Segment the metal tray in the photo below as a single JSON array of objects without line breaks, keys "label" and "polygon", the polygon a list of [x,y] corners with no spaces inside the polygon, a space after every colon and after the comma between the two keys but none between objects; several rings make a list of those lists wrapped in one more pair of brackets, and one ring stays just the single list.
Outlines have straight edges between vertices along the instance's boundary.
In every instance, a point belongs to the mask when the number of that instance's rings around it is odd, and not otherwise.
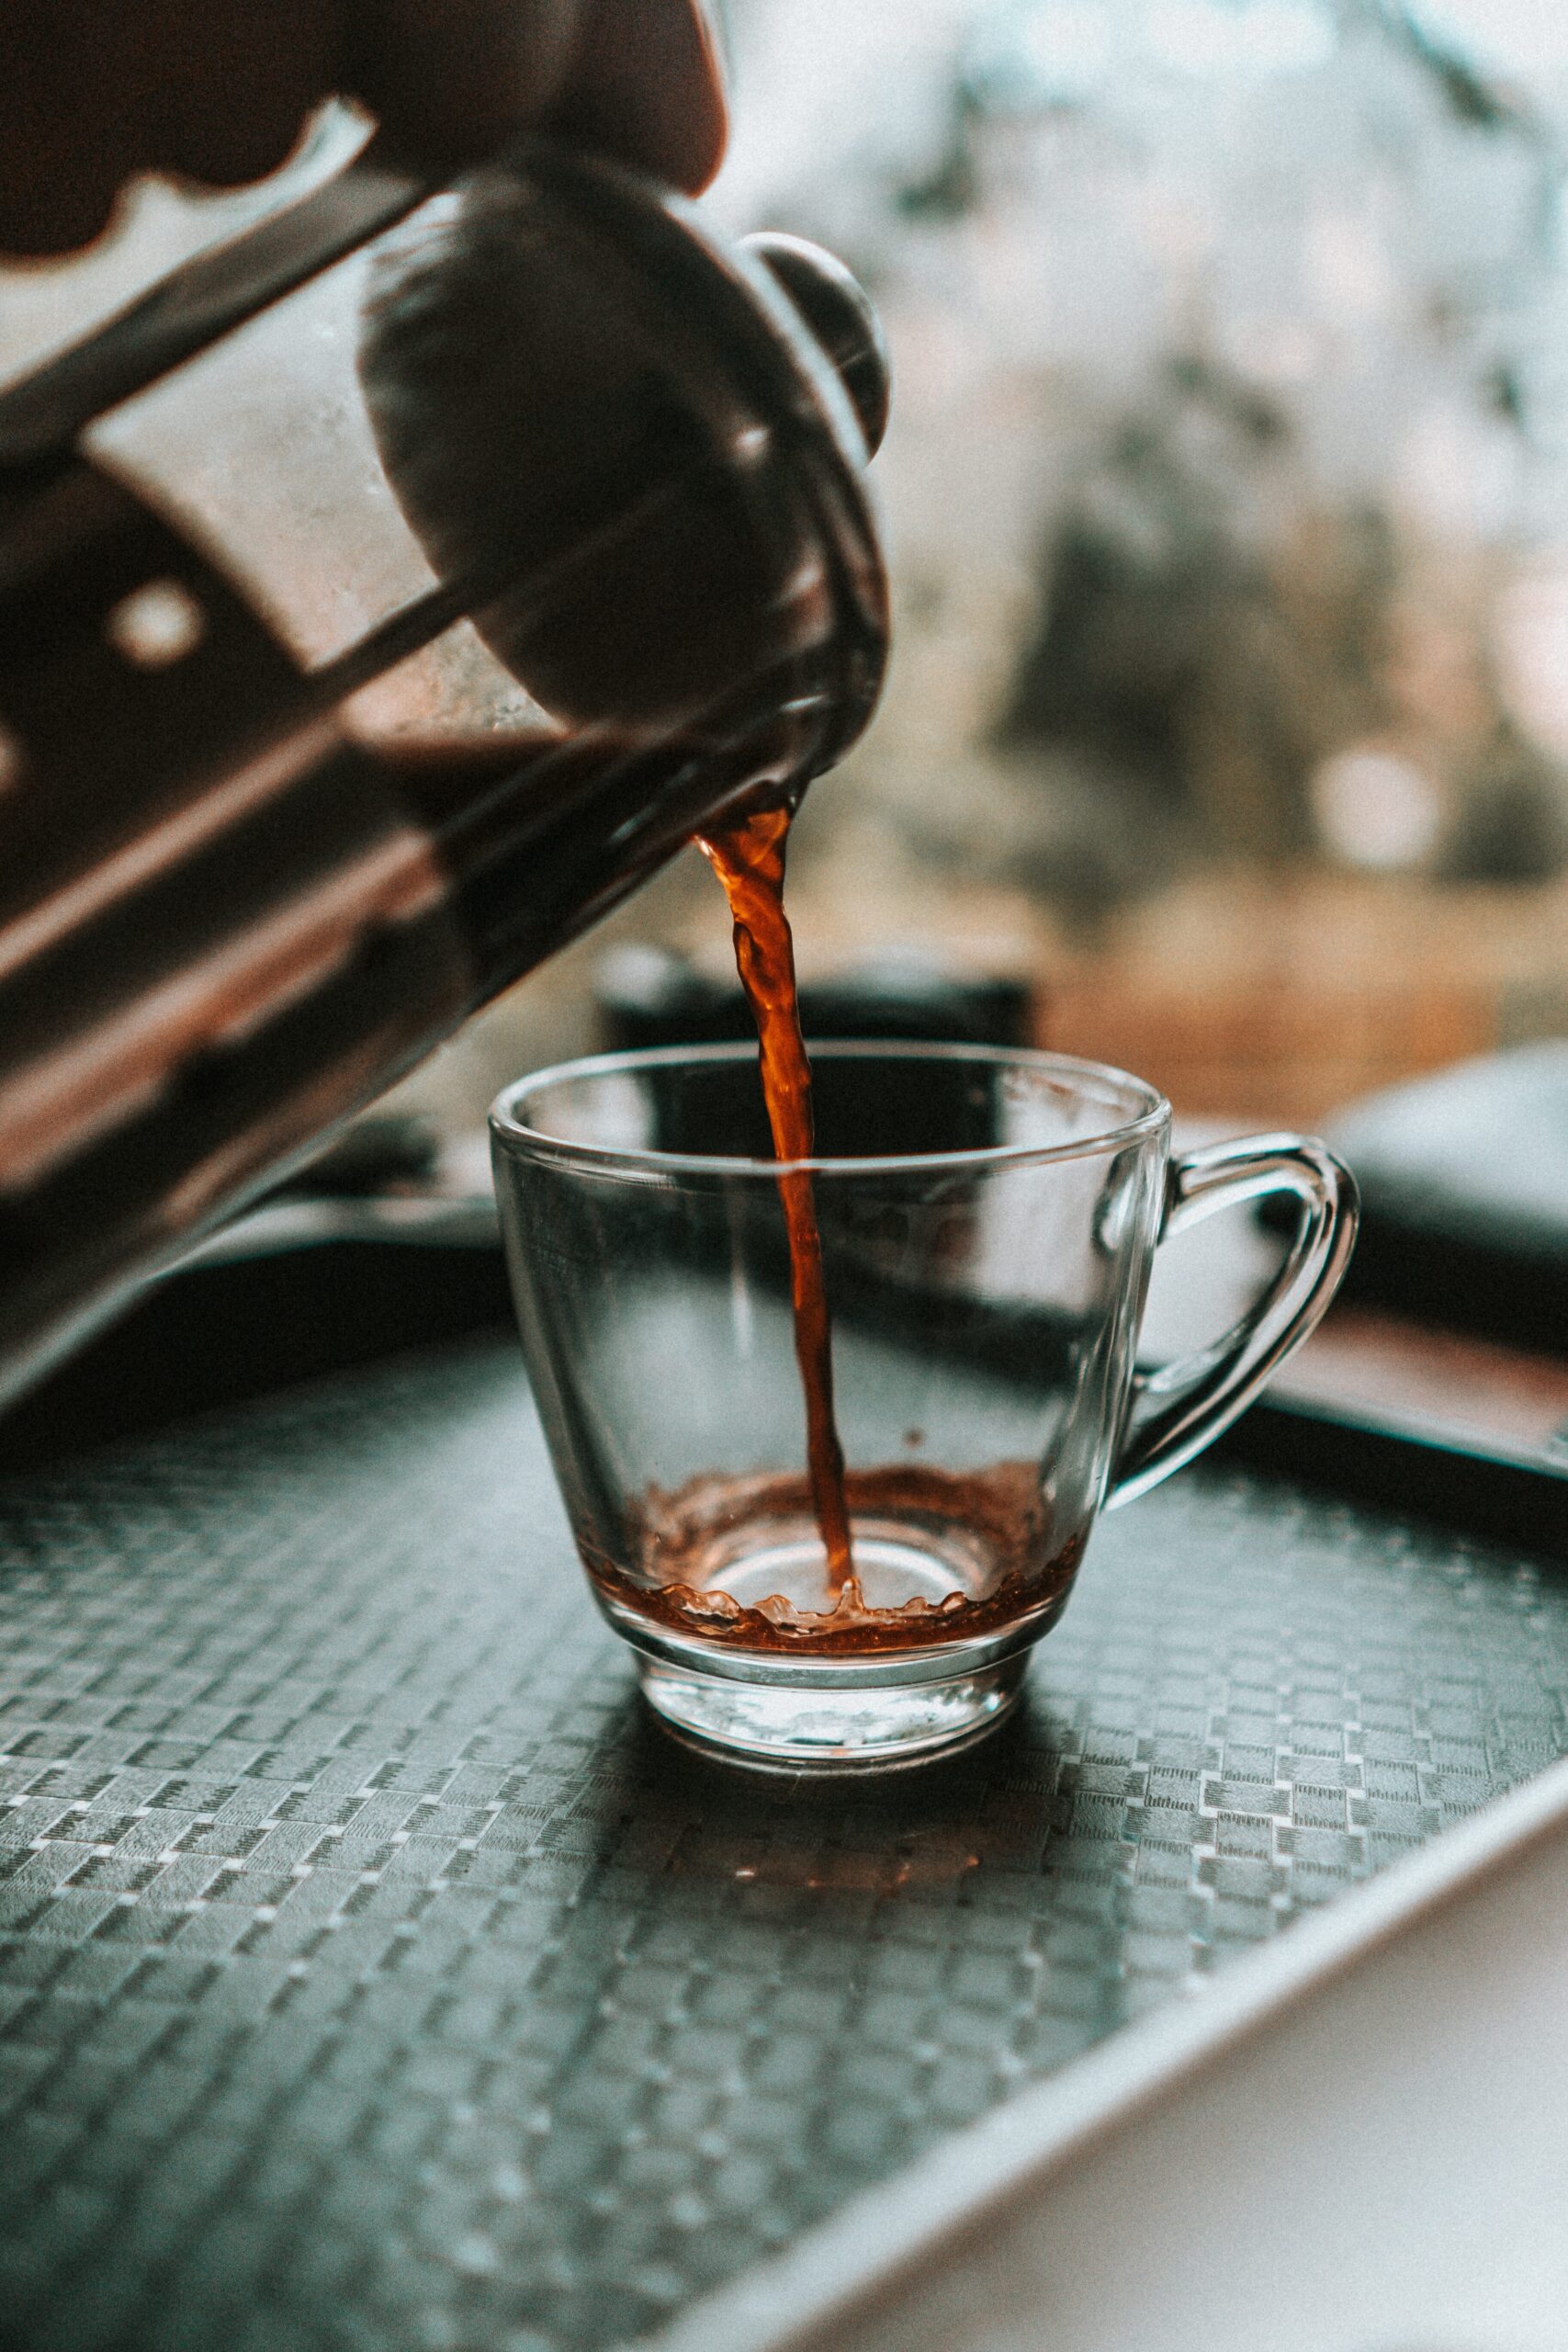
[{"label": "metal tray", "polygon": [[1202,2002],[1167,2004],[1055,2077],[1020,2096],[698,2309],[660,2339],[660,2352],[1121,2352],[1135,2346],[1189,2352],[1367,2352],[1367,2347],[1465,2346],[1467,2352],[1562,2352],[1568,2305],[1568,2038],[1562,2033],[1562,1968],[1568,1939],[1568,1767],[1561,1764],[1226,1973]]},{"label": "metal tray", "polygon": [[0,1712],[0,2334],[35,2352],[96,2347],[448,2347],[466,2352],[599,2352],[703,2321],[700,2302],[760,2264],[1070,2061],[1223,2000],[1229,1962],[1568,1753],[1568,1585],[1548,1566],[1234,1469],[1185,1476],[1101,1528],[1065,1623],[1040,1649],[1022,1721],[957,1766],[852,1792],[759,1783],[693,1763],[643,1724],[625,1661],[587,1602],[511,1343],[481,1341],[381,1366],[14,1479],[0,1492],[5,1688]]}]

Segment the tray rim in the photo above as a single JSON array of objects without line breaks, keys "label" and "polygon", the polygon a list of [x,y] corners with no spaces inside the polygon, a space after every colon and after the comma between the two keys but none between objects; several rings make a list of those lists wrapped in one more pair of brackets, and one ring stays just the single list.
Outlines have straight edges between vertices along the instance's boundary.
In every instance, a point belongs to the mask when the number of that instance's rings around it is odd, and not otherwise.
[{"label": "tray rim", "polygon": [[858,2196],[777,2255],[691,2306],[669,2325],[626,2347],[626,2352],[787,2352],[794,2344],[819,2344],[822,2330],[897,2281],[941,2244],[1028,2197],[1043,2195],[1105,2139],[1202,2075],[1245,2041],[1263,2038],[1426,1922],[1559,1839],[1568,1856],[1568,1758],[1563,1758],[1326,1906],[1291,1924],[1274,1943],[1238,1957],[1197,1993],[1168,2002],[942,2141],[908,2166]]}]

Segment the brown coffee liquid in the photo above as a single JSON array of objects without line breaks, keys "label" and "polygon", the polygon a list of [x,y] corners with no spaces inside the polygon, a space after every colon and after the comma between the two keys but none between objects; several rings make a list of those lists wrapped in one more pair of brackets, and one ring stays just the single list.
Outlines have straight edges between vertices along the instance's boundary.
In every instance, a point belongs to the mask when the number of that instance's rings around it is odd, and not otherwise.
[{"label": "brown coffee liquid", "polygon": [[[813,1607],[784,1591],[764,1590],[752,1601],[739,1598],[728,1586],[756,1587],[747,1559],[759,1537],[779,1562],[798,1552],[813,1526],[813,1499],[801,1475],[700,1476],[673,1491],[652,1488],[641,1499],[637,1533],[641,1575],[628,1575],[606,1557],[584,1555],[591,1574],[609,1600],[637,1614],[686,1634],[750,1651],[840,1656],[919,1648],[997,1631],[1043,1612],[1060,1600],[1072,1581],[1084,1546],[1081,1533],[1052,1552],[1048,1514],[1035,1462],[1018,1459],[964,1473],[905,1464],[846,1472],[845,1491],[859,1531],[861,1575],[850,1577],[829,1607]],[[946,1566],[948,1588],[933,1599],[909,1594],[897,1563],[909,1545]],[[885,1557],[886,1601],[877,1605],[878,1555]]]},{"label": "brown coffee liquid", "polygon": [[[815,1142],[809,1065],[800,1023],[791,931],[782,901],[786,842],[792,810],[779,807],[761,809],[698,840],[726,890],[731,912],[738,970],[758,1029],[763,1093],[776,1157],[785,1162],[810,1159]],[[842,1593],[853,1574],[843,1453],[835,1421],[829,1322],[812,1177],[795,1169],[778,1177],[789,1246],[795,1348],[805,1404],[810,1493],[833,1592]]]}]

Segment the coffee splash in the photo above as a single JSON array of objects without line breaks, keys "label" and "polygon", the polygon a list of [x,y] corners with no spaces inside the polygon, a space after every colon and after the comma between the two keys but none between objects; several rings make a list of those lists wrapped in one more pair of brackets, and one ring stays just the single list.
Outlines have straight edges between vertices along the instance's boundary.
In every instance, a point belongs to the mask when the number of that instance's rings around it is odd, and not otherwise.
[{"label": "coffee splash", "polygon": [[[753,1553],[785,1563],[813,1552],[814,1504],[807,1480],[797,1474],[696,1477],[675,1490],[651,1489],[643,1497],[633,1537],[637,1571],[628,1575],[602,1555],[584,1546],[585,1566],[607,1600],[637,1614],[705,1641],[773,1654],[847,1655],[915,1649],[992,1632],[1032,1616],[1056,1602],[1070,1585],[1084,1546],[1081,1533],[1053,1552],[1037,1463],[1017,1459],[964,1474],[913,1464],[845,1472],[842,1492],[855,1521],[862,1572],[832,1589],[816,1566],[821,1606],[771,1589],[750,1604],[728,1588],[756,1582]],[[933,1598],[901,1588],[901,1566],[919,1555],[919,1566],[908,1580],[930,1582],[932,1566],[942,1564],[945,1588]],[[882,1606],[866,1594],[875,1578],[897,1595]]]}]

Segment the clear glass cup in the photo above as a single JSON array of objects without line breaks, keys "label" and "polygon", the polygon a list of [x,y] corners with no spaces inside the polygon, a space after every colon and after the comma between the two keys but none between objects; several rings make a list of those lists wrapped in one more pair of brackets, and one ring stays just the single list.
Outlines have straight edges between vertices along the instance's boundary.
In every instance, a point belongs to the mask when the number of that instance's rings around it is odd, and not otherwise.
[{"label": "clear glass cup", "polygon": [[[812,1510],[783,1212],[752,1046],[681,1047],[604,1056],[541,1071],[503,1091],[491,1113],[497,1191],[523,1346],[575,1540],[601,1610],[634,1648],[646,1698],[671,1730],[711,1753],[781,1770],[861,1770],[920,1761],[969,1742],[1000,1721],[1016,1699],[1028,1651],[1062,1612],[1098,1511],[1139,1495],[1208,1444],[1317,1321],[1337,1285],[1355,1235],[1354,1183],[1320,1142],[1267,1136],[1172,1156],[1168,1105],[1151,1085],[1111,1069],[1043,1053],[953,1046],[829,1043],[812,1051],[819,1152],[790,1172],[809,1174],[821,1237],[856,1585],[835,1591]],[[1253,1308],[1212,1347],[1150,1374],[1135,1363],[1139,1326],[1156,1243],[1212,1210],[1277,1193],[1292,1197],[1299,1216],[1280,1269]]]}]

